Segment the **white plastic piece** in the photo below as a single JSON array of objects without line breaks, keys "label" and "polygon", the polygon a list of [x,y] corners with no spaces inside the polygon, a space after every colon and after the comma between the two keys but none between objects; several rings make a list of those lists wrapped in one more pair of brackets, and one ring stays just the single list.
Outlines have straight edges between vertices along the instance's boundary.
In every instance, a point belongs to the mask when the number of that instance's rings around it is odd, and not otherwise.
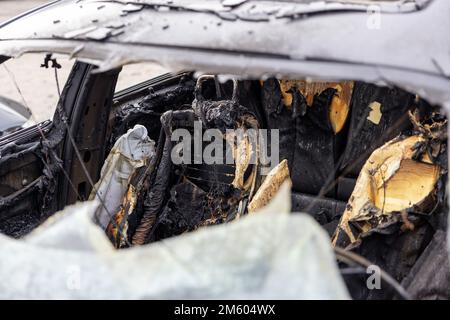
[{"label": "white plastic piece", "polygon": [[[102,208],[98,213],[99,225],[105,229],[110,221],[111,215],[115,214],[119,208],[128,185],[128,181],[132,173],[138,168],[144,166],[155,153],[155,142],[148,137],[147,129],[141,125],[135,125],[133,129],[129,129],[127,133],[123,135],[117,140],[109,154],[101,170],[101,177],[95,185],[98,195],[102,198],[106,208]],[[97,197],[93,189],[88,199],[92,200]]]},{"label": "white plastic piece", "polygon": [[68,207],[22,240],[16,240],[0,234],[0,299],[7,299],[131,299],[150,298],[193,299],[197,298],[220,299],[348,299],[349,295],[338,270],[328,236],[312,218],[304,214],[289,214],[289,186],[284,184],[270,204],[254,214],[226,224],[201,228],[196,231],[151,244],[122,250],[115,250],[101,229],[92,220],[93,214],[102,208],[97,200],[81,203]]}]

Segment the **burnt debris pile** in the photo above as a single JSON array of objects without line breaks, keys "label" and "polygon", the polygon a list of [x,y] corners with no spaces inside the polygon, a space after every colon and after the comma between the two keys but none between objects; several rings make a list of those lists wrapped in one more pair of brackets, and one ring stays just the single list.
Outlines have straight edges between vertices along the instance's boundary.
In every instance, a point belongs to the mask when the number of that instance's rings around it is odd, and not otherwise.
[{"label": "burnt debris pile", "polygon": [[[148,161],[148,165],[137,170],[130,179],[122,204],[106,230],[109,237],[118,248],[134,245],[141,245],[173,236],[205,226],[226,222],[237,218],[246,212],[246,206],[254,192],[257,180],[258,163],[251,164],[250,157],[258,150],[250,141],[247,130],[254,129],[256,133],[261,124],[253,109],[240,104],[239,83],[234,80],[229,87],[219,88],[220,84],[212,77],[203,77],[198,79],[195,89],[191,93],[194,97],[191,104],[183,104],[168,110],[157,110],[154,114],[159,111],[158,123],[159,131],[155,156]],[[212,164],[203,163],[206,145],[204,141],[188,140],[199,135],[201,140],[208,129],[214,129],[215,139],[220,139],[223,143],[218,145],[214,152],[221,153],[221,159]],[[187,161],[179,163],[173,158],[174,152],[179,144],[187,147],[177,154]],[[144,107],[143,114],[149,114],[160,106],[150,104]],[[243,140],[236,137],[236,129],[243,133]],[[185,133],[184,140],[178,141],[178,132]],[[123,116],[125,107],[117,112]],[[231,164],[225,160],[227,156],[231,158]],[[187,155],[187,150],[193,151]],[[207,98],[208,94],[214,97]]]}]

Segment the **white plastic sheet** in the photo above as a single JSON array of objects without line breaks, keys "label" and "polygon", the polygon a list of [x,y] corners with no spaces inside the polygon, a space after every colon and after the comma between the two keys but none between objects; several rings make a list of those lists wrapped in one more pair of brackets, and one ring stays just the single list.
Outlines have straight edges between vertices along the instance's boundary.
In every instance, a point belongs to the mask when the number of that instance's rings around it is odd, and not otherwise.
[{"label": "white plastic sheet", "polygon": [[148,137],[147,129],[141,125],[135,125],[133,129],[129,129],[127,133],[123,135],[117,140],[109,154],[102,168],[100,180],[95,184],[95,188],[88,199],[93,200],[96,196],[95,189],[103,200],[106,208],[99,209],[98,216],[100,224],[105,230],[110,220],[110,216],[118,211],[124,195],[127,189],[129,177],[138,168],[144,166],[146,162],[155,155],[155,142]]},{"label": "white plastic sheet", "polygon": [[91,201],[74,205],[53,217],[23,240],[16,240],[0,235],[0,298],[55,299],[92,299],[96,298],[113,299],[156,298],[189,299],[200,298],[269,299],[344,299],[349,297],[337,267],[328,236],[312,218],[303,214],[289,215],[289,186],[284,184],[275,199],[261,211],[224,225],[208,227],[149,245],[122,250],[114,250],[102,229],[92,222],[92,216],[100,207],[98,201]]}]

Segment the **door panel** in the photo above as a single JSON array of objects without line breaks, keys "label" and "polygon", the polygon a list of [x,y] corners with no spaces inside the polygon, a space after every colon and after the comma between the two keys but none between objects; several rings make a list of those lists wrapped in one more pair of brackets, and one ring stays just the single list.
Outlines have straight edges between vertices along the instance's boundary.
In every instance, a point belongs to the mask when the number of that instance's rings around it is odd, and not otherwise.
[{"label": "door panel", "polygon": [[[99,73],[91,72],[96,68],[92,66],[86,66],[86,75],[80,85],[78,93],[73,102],[68,123],[75,144],[74,146],[67,135],[65,139],[62,153],[64,161],[64,168],[70,178],[70,183],[66,177],[60,176],[60,184],[58,204],[58,209],[62,209],[65,205],[74,203],[80,200],[82,201],[87,199],[90,193],[92,187],[91,182],[95,183],[98,179],[105,156],[106,145],[105,145],[106,133],[110,111],[112,104],[116,82],[120,69],[112,70],[105,73]],[[80,160],[76,152],[76,149],[79,150]],[[84,169],[86,170],[91,179],[88,178]]]},{"label": "door panel", "polygon": [[62,93],[54,119],[42,122],[37,125],[11,133],[0,138],[0,232],[15,237],[22,237],[42,222],[57,210],[58,204],[57,198],[60,176],[63,176],[62,148],[66,135],[62,118],[63,114],[71,114],[74,98],[78,95],[79,89],[87,70],[87,65],[78,63],[72,69],[71,73]]}]

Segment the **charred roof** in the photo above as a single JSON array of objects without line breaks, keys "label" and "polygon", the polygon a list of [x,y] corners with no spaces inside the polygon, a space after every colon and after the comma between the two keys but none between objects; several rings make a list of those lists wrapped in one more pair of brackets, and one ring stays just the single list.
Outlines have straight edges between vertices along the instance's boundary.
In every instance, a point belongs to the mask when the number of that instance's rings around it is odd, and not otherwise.
[{"label": "charred roof", "polygon": [[203,0],[71,0],[54,2],[4,23],[0,28],[0,55],[15,56],[25,52],[61,52],[98,65],[104,70],[128,63],[146,60],[156,61],[172,68],[261,76],[265,74],[302,75],[319,78],[358,79],[372,82],[406,80],[405,86],[416,91],[420,88],[426,92],[430,86],[448,91],[450,71],[450,44],[444,31],[450,29],[450,2],[441,0],[391,1],[307,1]]}]

